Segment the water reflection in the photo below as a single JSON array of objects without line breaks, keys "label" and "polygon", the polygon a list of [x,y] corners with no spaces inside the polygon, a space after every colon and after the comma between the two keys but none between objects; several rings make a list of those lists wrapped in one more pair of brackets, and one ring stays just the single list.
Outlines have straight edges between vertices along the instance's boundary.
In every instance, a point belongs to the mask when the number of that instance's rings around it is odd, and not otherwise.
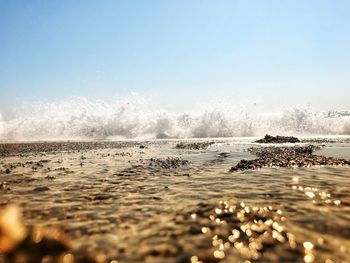
[{"label": "water reflection", "polygon": [[[255,158],[244,150],[244,146],[225,146],[225,155],[218,146],[207,150],[193,151],[174,149],[175,143],[153,143],[142,149],[131,147],[116,149],[88,150],[46,154],[42,153],[4,157],[0,161],[0,179],[1,207],[11,204],[16,204],[23,209],[25,224],[43,227],[61,227],[71,239],[73,246],[72,253],[66,253],[62,259],[69,263],[76,254],[97,251],[105,262],[304,262],[347,262],[350,257],[350,171],[348,167],[329,167],[284,169],[270,168],[231,174],[227,171],[241,159]],[[188,166],[156,168],[149,166],[151,158],[165,160],[169,157],[189,160]],[[33,241],[40,242],[42,232],[34,232]],[[42,262],[51,262],[48,255]],[[10,168],[10,174],[5,173]]]}]

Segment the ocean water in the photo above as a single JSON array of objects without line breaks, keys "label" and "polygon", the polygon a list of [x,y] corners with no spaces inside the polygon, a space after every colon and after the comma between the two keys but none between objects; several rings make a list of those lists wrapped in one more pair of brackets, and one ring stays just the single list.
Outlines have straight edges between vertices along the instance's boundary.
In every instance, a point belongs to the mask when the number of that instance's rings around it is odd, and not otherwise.
[{"label": "ocean water", "polygon": [[254,104],[242,105],[234,102],[230,103],[205,104],[192,111],[184,111],[180,109],[176,111],[164,110],[141,98],[134,98],[122,99],[111,102],[95,100],[90,100],[83,98],[72,98],[60,101],[44,103],[22,103],[13,108],[11,114],[0,113],[0,141],[26,141],[49,140],[97,140],[175,138],[241,137],[262,136],[267,133],[275,134],[303,136],[312,135],[350,135],[350,114],[342,114],[335,112],[320,112],[307,107],[297,107],[287,108],[272,112],[265,111]]},{"label": "ocean water", "polygon": [[[127,99],[110,102],[75,98],[56,102],[18,105],[9,115],[0,112],[0,141],[7,143],[2,149],[12,149],[0,157],[0,209],[12,203],[22,209],[24,224],[62,228],[72,243],[75,254],[100,253],[109,262],[115,259],[119,262],[252,262],[350,262],[350,233],[348,225],[350,221],[350,170],[347,166],[300,168],[266,168],[258,170],[230,173],[229,169],[243,159],[256,159],[246,148],[262,145],[253,142],[266,134],[299,136],[302,145],[311,144],[324,145],[316,154],[350,159],[350,115],[346,112],[322,112],[303,107],[286,108],[276,112],[266,112],[254,106],[230,105],[205,105],[192,111],[171,111],[160,109],[141,99]],[[175,149],[177,142],[201,142],[209,140],[215,142],[206,149],[198,150]],[[187,165],[175,168],[157,167],[152,160],[165,160],[170,157],[190,161]],[[43,144],[21,144],[44,140]],[[65,143],[47,143],[58,141]],[[141,149],[140,144],[147,146]]]},{"label": "ocean water", "polygon": [[[287,262],[350,262],[350,168],[346,166],[299,168],[264,168],[258,170],[230,173],[229,169],[243,159],[257,158],[245,150],[254,145],[253,138],[220,138],[207,149],[199,150],[176,149],[177,140],[158,140],[129,142],[118,148],[78,150],[77,144],[67,142],[64,151],[48,152],[39,151],[16,153],[0,159],[1,170],[0,181],[12,189],[1,191],[0,208],[13,203],[23,209],[24,222],[28,225],[37,225],[62,228],[72,241],[76,254],[96,251],[104,255],[109,262],[114,259],[120,262],[208,262]],[[343,138],[343,142],[325,143],[325,147],[315,153],[350,159],[350,144]],[[164,160],[169,157],[180,158],[191,162],[187,165],[172,169],[157,167],[152,164],[151,158]],[[11,175],[3,173],[6,167],[11,167]],[[38,187],[46,187],[44,191],[37,192]],[[138,148],[141,143],[145,148]],[[186,139],[191,142],[198,140]],[[35,165],[42,160],[41,165]]]}]

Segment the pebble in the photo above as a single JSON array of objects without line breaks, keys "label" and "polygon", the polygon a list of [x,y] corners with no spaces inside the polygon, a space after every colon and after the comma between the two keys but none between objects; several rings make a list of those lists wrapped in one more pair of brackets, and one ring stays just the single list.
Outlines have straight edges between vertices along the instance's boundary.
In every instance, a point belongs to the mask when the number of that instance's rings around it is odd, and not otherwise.
[{"label": "pebble", "polygon": [[41,186],[42,187],[37,187],[32,190],[35,192],[42,192],[50,190],[50,188],[49,187]]}]

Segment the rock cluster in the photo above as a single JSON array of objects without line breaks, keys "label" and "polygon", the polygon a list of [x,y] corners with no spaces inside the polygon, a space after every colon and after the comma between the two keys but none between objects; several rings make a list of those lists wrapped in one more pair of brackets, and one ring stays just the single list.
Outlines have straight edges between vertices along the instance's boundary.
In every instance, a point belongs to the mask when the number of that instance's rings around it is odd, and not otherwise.
[{"label": "rock cluster", "polygon": [[350,160],[343,159],[337,158],[314,155],[313,152],[318,147],[311,145],[307,146],[281,147],[268,147],[250,148],[249,151],[259,157],[258,159],[250,160],[242,160],[235,166],[230,169],[230,172],[256,169],[264,167],[306,167],[326,165],[330,166],[335,165],[350,165]]},{"label": "rock cluster", "polygon": [[301,141],[298,138],[290,136],[273,136],[266,134],[264,138],[256,141],[254,142],[259,143],[297,143]]},{"label": "rock cluster", "polygon": [[181,158],[175,158],[169,157],[165,159],[152,158],[150,159],[149,166],[150,166],[163,169],[174,169],[179,168],[185,166],[187,166],[190,162]]},{"label": "rock cluster", "polygon": [[214,144],[216,142],[201,142],[187,143],[179,142],[175,147],[175,148],[180,149],[197,150],[207,149],[210,145]]}]

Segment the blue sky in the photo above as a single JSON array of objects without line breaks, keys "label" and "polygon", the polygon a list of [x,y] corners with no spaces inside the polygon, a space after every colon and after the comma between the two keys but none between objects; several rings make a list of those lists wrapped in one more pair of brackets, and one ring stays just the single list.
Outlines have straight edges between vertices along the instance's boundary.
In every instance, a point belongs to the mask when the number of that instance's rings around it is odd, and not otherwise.
[{"label": "blue sky", "polygon": [[237,1],[229,0],[210,1],[202,0],[164,1],[158,0],[140,1],[43,1],[19,1],[0,0],[0,110],[9,107],[17,100],[38,100],[49,101],[74,96],[104,99],[126,95],[132,92],[155,95],[160,104],[183,107],[186,102],[187,107],[198,100],[214,97],[231,97],[245,99],[256,99],[270,105],[279,106],[307,104],[320,109],[350,109],[350,1],[302,1]]}]

